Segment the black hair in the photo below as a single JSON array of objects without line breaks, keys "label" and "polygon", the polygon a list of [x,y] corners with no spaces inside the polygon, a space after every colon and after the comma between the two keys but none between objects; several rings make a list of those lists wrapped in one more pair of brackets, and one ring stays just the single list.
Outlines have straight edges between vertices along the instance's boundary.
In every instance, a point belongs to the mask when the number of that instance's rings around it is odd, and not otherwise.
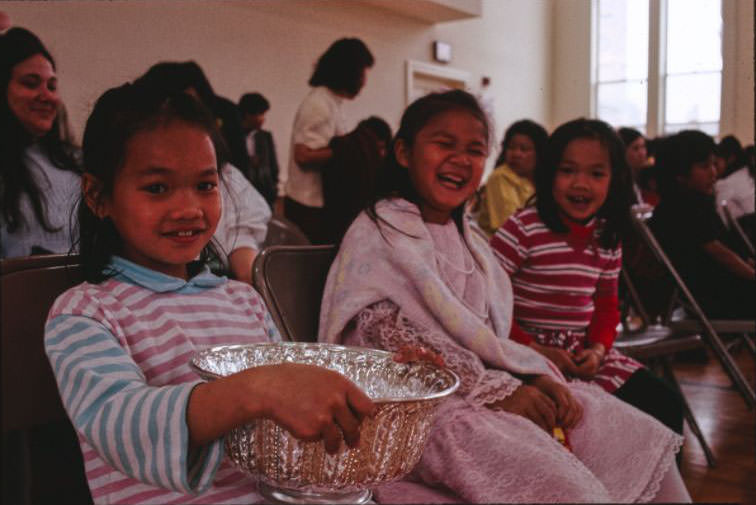
[{"label": "black hair", "polygon": [[215,93],[201,67],[194,61],[187,61],[179,62],[165,61],[152,65],[145,74],[139,78],[150,86],[165,93],[177,93],[192,88],[196,91],[199,98],[207,108],[212,108]]},{"label": "black hair", "polygon": [[362,77],[363,70],[373,66],[374,62],[373,56],[363,41],[357,38],[343,38],[336,41],[320,56],[313,73],[308,82],[310,86],[325,86],[335,92],[343,91],[351,95],[356,95],[363,84]]},{"label": "black hair", "polygon": [[14,66],[40,53],[55,68],[55,63],[51,55],[36,35],[24,28],[15,27],[0,35],[0,92],[3,96],[0,100],[0,153],[0,205],[2,209],[2,219],[11,233],[17,230],[25,221],[20,209],[20,201],[24,193],[28,196],[37,222],[48,232],[58,231],[50,223],[47,217],[45,196],[24,161],[24,154],[27,148],[36,141],[56,168],[78,173],[79,167],[76,158],[76,148],[61,134],[60,119],[57,114],[50,130],[41,137],[36,139],[21,123],[11,111],[8,102],[8,89]]},{"label": "black hair", "polygon": [[[116,175],[126,161],[128,141],[138,132],[152,130],[175,121],[185,122],[198,127],[207,132],[216,148],[217,168],[223,167],[222,149],[217,149],[220,142],[220,136],[214,119],[208,110],[197,99],[183,92],[167,93],[162,89],[154,88],[143,80],[107,90],[97,101],[87,121],[83,138],[83,162],[85,174],[92,174],[98,183],[97,199],[111,195]],[[122,246],[121,239],[111,219],[98,217],[81,197],[78,210],[80,233],[79,251],[85,279],[90,282],[100,282],[112,274],[103,272],[112,255],[120,253]],[[204,263],[212,252],[209,244],[202,252],[200,263]]]},{"label": "black hair", "polygon": [[617,130],[617,132],[620,137],[626,148],[634,141],[639,138],[644,137],[642,133],[638,130],[633,128],[627,127],[622,127]]},{"label": "black hair", "polygon": [[649,158],[655,158],[656,150],[657,152],[658,145],[662,138],[658,137],[656,138],[646,138],[646,148]]},{"label": "black hair", "polygon": [[684,130],[659,140],[655,161],[658,172],[658,187],[661,199],[672,198],[680,190],[678,178],[689,176],[692,166],[696,163],[707,161],[716,151],[716,146],[711,136],[699,130]]},{"label": "black hair", "polygon": [[593,139],[599,141],[608,151],[611,168],[610,187],[605,201],[596,214],[600,224],[599,242],[602,247],[613,248],[618,245],[622,237],[630,231],[631,182],[629,169],[625,160],[625,147],[617,133],[604,121],[580,118],[563,124],[556,129],[549,138],[544,162],[537,165],[535,174],[536,206],[539,216],[550,230],[556,233],[568,233],[568,228],[560,216],[559,209],[553,195],[553,185],[556,173],[568,144],[575,139]]},{"label": "black hair", "polygon": [[359,122],[357,128],[363,127],[369,129],[379,141],[383,141],[388,145],[391,141],[392,133],[391,128],[387,122],[378,116],[371,116]]},{"label": "black hair", "polygon": [[754,144],[750,144],[745,147],[743,151],[746,165],[749,173],[752,179],[756,179],[756,164],[754,161],[754,153],[755,149]]},{"label": "black hair", "polygon": [[717,145],[717,153],[727,162],[727,166],[721,177],[726,177],[735,171],[747,164],[744,150],[739,140],[733,135],[724,136]]},{"label": "black hair", "polygon": [[524,135],[531,139],[534,145],[536,156],[536,165],[540,162],[543,156],[548,138],[548,133],[540,124],[528,119],[524,119],[512,123],[506,131],[500,146],[500,153],[494,165],[498,166],[504,163],[506,158],[506,149],[513,137],[518,134]]},{"label": "black hair", "polygon": [[264,96],[259,93],[246,93],[240,99],[238,105],[239,110],[241,114],[261,114],[269,110],[270,106],[269,101]]},{"label": "black hair", "polygon": [[243,172],[246,170],[246,148],[239,144],[241,138],[230,138],[235,132],[236,125],[230,123],[239,122],[240,118],[227,118],[222,110],[217,110],[219,106],[230,109],[234,116],[239,116],[234,103],[228,101],[228,108],[219,103],[226,100],[216,96],[210,83],[201,67],[194,61],[186,61],[180,62],[164,61],[153,65],[142,75],[135,82],[153,89],[155,92],[167,95],[185,92],[190,88],[195,91],[200,101],[222,126],[219,127],[221,136],[219,142],[215,147],[223,159],[232,160],[235,166]]},{"label": "black hair", "polygon": [[[451,91],[432,93],[419,98],[407,107],[401,119],[400,125],[390,148],[383,168],[380,172],[376,186],[376,191],[366,209],[367,215],[375,222],[383,221],[376,213],[376,203],[385,198],[399,197],[419,205],[419,197],[411,181],[408,169],[400,165],[393,148],[397,141],[401,140],[407,147],[411,149],[420,130],[435,117],[448,111],[457,110],[467,112],[481,122],[485,131],[486,142],[490,144],[490,129],[487,116],[474,96],[462,90],[451,90]],[[452,211],[452,217],[461,228],[464,209],[464,203]]]}]

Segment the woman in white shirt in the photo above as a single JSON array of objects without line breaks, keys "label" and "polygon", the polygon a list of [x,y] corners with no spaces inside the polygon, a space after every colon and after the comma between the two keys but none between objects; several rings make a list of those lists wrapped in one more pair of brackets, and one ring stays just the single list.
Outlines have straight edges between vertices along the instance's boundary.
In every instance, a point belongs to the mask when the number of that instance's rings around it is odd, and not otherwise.
[{"label": "woman in white shirt", "polygon": [[76,239],[71,227],[73,210],[80,192],[80,179],[75,147],[61,133],[59,111],[61,106],[54,60],[37,36],[23,28],[15,27],[0,35],[0,91],[2,95],[0,117],[0,153],[0,257],[17,257],[49,253],[68,253]]},{"label": "woman in white shirt", "polygon": [[313,243],[326,243],[326,228],[323,224],[324,220],[321,168],[334,154],[328,145],[333,137],[344,135],[347,131],[341,107],[345,99],[354,99],[365,85],[367,71],[374,63],[373,57],[366,45],[357,38],[345,38],[335,41],[320,58],[309,81],[312,88],[301,104],[296,114],[293,128],[288,172],[283,175],[285,196],[284,203],[284,215],[298,225]]}]

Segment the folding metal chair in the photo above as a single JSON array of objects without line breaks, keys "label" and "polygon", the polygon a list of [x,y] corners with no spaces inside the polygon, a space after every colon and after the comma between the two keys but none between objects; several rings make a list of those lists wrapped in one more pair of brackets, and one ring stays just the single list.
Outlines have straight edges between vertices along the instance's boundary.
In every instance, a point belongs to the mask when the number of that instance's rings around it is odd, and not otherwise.
[{"label": "folding metal chair", "polygon": [[312,342],[317,339],[321,301],[329,269],[337,252],[336,246],[332,245],[309,246],[274,246],[263,249],[255,259],[253,266],[253,285],[262,296],[273,318],[283,337],[292,341]]},{"label": "folding metal chair", "polygon": [[[683,301],[687,310],[692,314],[693,318],[682,321],[667,317],[665,321],[674,331],[696,331],[700,332],[704,342],[709,346],[749,408],[754,408],[756,404],[756,394],[733,359],[720,336],[722,330],[736,328],[738,333],[747,333],[752,334],[756,329],[756,323],[752,320],[735,321],[725,320],[711,320],[706,316],[689,289],[661,247],[642,216],[635,215],[633,221],[642,239],[672,279],[679,295],[674,297]],[[674,313],[670,310],[667,315],[671,316]]]},{"label": "folding metal chair", "polygon": [[703,343],[699,332],[674,329],[659,322],[652,324],[646,308],[640,297],[630,274],[624,268],[621,272],[621,279],[635,309],[642,320],[642,327],[636,331],[621,330],[613,346],[625,354],[643,362],[650,368],[663,376],[677,391],[682,399],[683,413],[685,420],[702,447],[709,467],[714,467],[716,463],[715,457],[677,380],[670,363],[670,358],[677,353],[700,348]]},{"label": "folding metal chair", "polygon": [[725,217],[726,224],[737,233],[738,236],[752,256],[756,255],[753,244],[748,236],[743,229],[740,223],[733,215],[729,204],[727,200],[723,200],[719,202],[722,213]]},{"label": "folding metal chair", "polygon": [[0,282],[2,298],[0,325],[0,339],[2,347],[2,414],[3,436],[3,498],[6,503],[92,503],[84,471],[83,461],[77,437],[60,400],[57,384],[43,347],[44,325],[49,309],[59,294],[82,281],[77,256],[51,255],[0,260]]}]

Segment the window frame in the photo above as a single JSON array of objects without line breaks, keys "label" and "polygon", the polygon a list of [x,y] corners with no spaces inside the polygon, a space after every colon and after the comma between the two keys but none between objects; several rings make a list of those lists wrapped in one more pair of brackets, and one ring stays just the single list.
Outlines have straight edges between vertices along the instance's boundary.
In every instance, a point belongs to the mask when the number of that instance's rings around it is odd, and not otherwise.
[{"label": "window frame", "polygon": [[[652,138],[665,134],[666,117],[667,49],[667,29],[668,5],[667,0],[648,0],[649,4],[647,98],[645,137]],[[731,67],[731,49],[735,41],[730,40],[733,36],[726,27],[734,16],[733,7],[727,0],[721,0],[722,32],[721,50],[722,54],[722,67],[720,71],[720,111],[717,123],[717,135],[721,134],[727,117],[732,115],[733,104],[727,98],[735,80],[728,76],[727,68]],[[598,90],[601,83],[598,78],[599,68],[599,0],[591,0],[591,90],[590,105],[592,117],[597,117],[598,109]],[[629,125],[612,125],[617,127]]]}]

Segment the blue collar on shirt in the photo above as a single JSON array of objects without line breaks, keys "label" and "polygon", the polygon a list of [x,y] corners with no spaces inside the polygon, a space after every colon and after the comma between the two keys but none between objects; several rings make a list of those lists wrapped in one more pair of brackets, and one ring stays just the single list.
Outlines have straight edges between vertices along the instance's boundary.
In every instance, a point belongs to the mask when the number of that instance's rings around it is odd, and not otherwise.
[{"label": "blue collar on shirt", "polygon": [[210,272],[206,265],[197,275],[187,280],[164,274],[142,266],[118,256],[113,255],[105,271],[115,273],[114,279],[132,284],[138,285],[155,292],[162,293],[173,292],[185,294],[200,292],[221,285],[227,281],[226,277],[220,277]]}]

